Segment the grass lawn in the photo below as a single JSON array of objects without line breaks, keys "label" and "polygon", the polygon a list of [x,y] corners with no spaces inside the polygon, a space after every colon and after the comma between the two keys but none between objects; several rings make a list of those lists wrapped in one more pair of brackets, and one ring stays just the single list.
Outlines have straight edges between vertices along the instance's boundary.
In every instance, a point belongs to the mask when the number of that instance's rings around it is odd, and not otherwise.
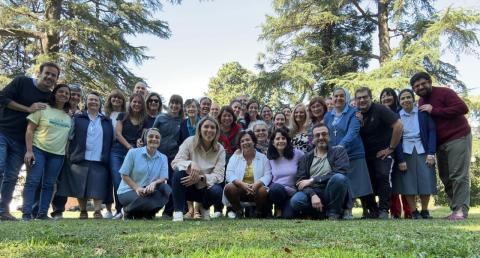
[{"label": "grass lawn", "polygon": [[[235,220],[221,219],[207,222],[203,221],[186,221],[182,223],[175,223],[158,218],[153,221],[128,221],[63,219],[59,221],[0,222],[0,257],[36,257],[55,256],[59,257],[74,256],[123,256],[136,257],[149,256],[238,257],[283,257],[287,256],[302,257],[480,257],[480,208],[473,208],[470,212],[470,218],[465,221],[452,222],[441,219],[425,220],[390,220],[386,221],[370,220],[337,221],[265,220]],[[449,212],[444,208],[438,208],[431,214],[438,219]],[[69,212],[66,216],[77,217],[78,213]],[[358,211],[354,214],[359,217]]]}]

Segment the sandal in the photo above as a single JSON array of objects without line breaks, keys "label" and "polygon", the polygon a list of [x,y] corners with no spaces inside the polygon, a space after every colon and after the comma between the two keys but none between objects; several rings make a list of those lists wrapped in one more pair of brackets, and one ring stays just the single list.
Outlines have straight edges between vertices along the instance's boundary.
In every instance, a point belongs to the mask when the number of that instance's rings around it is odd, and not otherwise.
[{"label": "sandal", "polygon": [[93,215],[94,219],[103,219],[103,217],[100,211],[95,211]]}]

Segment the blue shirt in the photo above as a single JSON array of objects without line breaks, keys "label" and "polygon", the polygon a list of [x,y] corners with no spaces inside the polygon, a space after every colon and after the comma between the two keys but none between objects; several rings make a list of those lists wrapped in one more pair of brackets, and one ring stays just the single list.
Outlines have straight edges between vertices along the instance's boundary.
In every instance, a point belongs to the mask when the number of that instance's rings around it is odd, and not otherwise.
[{"label": "blue shirt", "polygon": [[399,112],[401,120],[403,124],[403,152],[408,154],[412,154],[415,147],[418,154],[422,154],[426,152],[425,151],[421,141],[420,132],[419,122],[418,117],[418,108],[414,107],[410,113],[408,113],[403,109]]},{"label": "blue shirt", "polygon": [[[168,164],[167,157],[157,150],[152,158],[148,155],[146,147],[144,147],[131,149],[129,150],[119,171],[120,174],[129,176],[135,183],[141,187],[144,187],[148,185],[152,182],[159,179],[168,179]],[[122,179],[116,194],[122,194],[132,190],[128,184]]]},{"label": "blue shirt", "polygon": [[90,120],[87,130],[86,145],[85,156],[85,160],[92,161],[101,161],[102,149],[102,144],[98,144],[103,142],[103,129],[101,123],[101,118],[102,114],[98,114],[92,121],[90,115],[88,116]]}]

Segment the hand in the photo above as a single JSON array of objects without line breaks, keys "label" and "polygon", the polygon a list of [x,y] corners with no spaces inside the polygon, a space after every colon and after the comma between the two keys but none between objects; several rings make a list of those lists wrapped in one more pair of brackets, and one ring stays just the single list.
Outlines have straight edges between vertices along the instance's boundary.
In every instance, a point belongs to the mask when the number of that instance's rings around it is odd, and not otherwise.
[{"label": "hand", "polygon": [[34,155],[32,151],[27,151],[24,157],[24,161],[27,167],[31,167],[34,163],[35,165],[35,159]]},{"label": "hand", "polygon": [[398,164],[399,171],[405,172],[406,170],[407,172],[407,164],[406,162],[402,162]]},{"label": "hand", "polygon": [[147,195],[150,195],[151,194],[155,191],[156,187],[156,183],[154,182],[150,183],[146,188],[145,186],[145,191],[143,192]]},{"label": "hand", "polygon": [[363,116],[361,112],[359,111],[358,110],[355,114],[355,117],[359,120],[361,125],[363,125]]},{"label": "hand", "polygon": [[313,181],[313,179],[306,179],[302,180],[298,182],[297,181],[296,187],[297,185],[298,190],[302,190],[306,187],[311,185]]},{"label": "hand", "polygon": [[181,184],[187,187],[197,184],[200,180],[200,175],[198,174],[191,174],[186,176],[181,179]]},{"label": "hand", "polygon": [[423,111],[428,113],[430,114],[433,108],[433,106],[429,104],[425,104],[419,107],[419,111]]},{"label": "hand", "polygon": [[33,103],[29,108],[29,113],[32,113],[38,110],[42,110],[46,108],[47,106],[47,104],[39,102],[35,102],[37,103]]},{"label": "hand", "polygon": [[311,198],[311,203],[313,208],[321,212],[323,211],[323,206],[321,200],[317,195],[313,195]]},{"label": "hand", "polygon": [[427,165],[431,167],[433,167],[435,164],[435,155],[427,155],[426,162]]},{"label": "hand", "polygon": [[189,167],[186,172],[188,173],[186,174],[193,175],[199,175],[201,171],[200,170],[200,169],[196,163],[192,161]]},{"label": "hand", "polygon": [[388,157],[393,151],[393,150],[389,148],[385,148],[387,149],[382,150],[378,152],[377,151],[376,157],[382,159],[382,160]]},{"label": "hand", "polygon": [[135,193],[136,191],[137,195],[142,197],[145,196],[145,188],[139,187],[136,189],[135,188]]},{"label": "hand", "polygon": [[137,144],[137,148],[143,147],[144,144],[142,139],[140,137],[138,140],[137,138],[136,146]]}]

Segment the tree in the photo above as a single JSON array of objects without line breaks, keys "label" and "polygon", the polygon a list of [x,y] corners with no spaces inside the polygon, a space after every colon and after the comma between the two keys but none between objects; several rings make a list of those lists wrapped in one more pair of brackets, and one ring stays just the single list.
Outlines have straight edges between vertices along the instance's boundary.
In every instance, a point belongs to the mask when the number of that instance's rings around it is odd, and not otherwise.
[{"label": "tree", "polygon": [[[130,91],[136,81],[140,79],[129,70],[127,63],[131,61],[137,65],[149,58],[145,53],[145,47],[131,45],[126,38],[133,36],[144,33],[152,34],[161,38],[169,38],[170,32],[167,22],[153,18],[153,14],[162,8],[161,0],[142,0],[130,1],[116,0],[112,1],[102,0],[91,0],[87,1],[73,0],[39,0],[17,1],[12,0],[0,2],[0,45],[2,49],[0,56],[0,76],[11,77],[26,71],[28,67],[32,67],[30,73],[41,63],[48,60],[58,62],[63,69],[63,79],[68,82],[77,82],[89,89],[104,92],[114,88]],[[181,0],[169,0],[173,3],[179,3]]]},{"label": "tree", "polygon": [[221,106],[225,105],[229,105],[230,101],[236,97],[245,94],[252,95],[252,86],[251,84],[254,77],[254,73],[241,66],[238,62],[231,62],[222,65],[215,77],[210,78],[206,95],[212,99],[213,101]]}]

